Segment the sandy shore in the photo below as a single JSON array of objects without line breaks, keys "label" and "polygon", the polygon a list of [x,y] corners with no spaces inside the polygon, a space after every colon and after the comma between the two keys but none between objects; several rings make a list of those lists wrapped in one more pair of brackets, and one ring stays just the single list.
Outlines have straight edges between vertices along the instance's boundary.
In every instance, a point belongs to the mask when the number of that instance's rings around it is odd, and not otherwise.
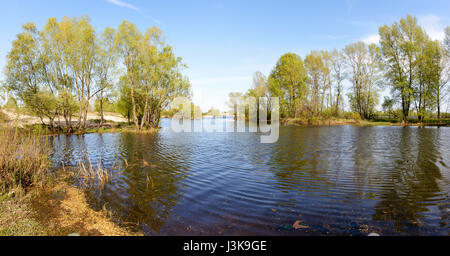
[{"label": "sandy shore", "polygon": [[[22,128],[27,125],[42,124],[41,119],[38,117],[29,115],[25,113],[18,112],[12,109],[4,109],[0,112],[3,112],[8,119],[8,122]],[[127,122],[127,119],[123,117],[119,114],[110,112],[104,112],[104,121],[109,122],[118,123]],[[99,124],[93,121],[100,119],[100,114],[93,112],[88,114],[87,119],[87,127],[93,126],[97,126]],[[62,126],[66,126],[65,125],[64,117],[60,116],[55,119],[56,123]],[[72,117],[72,125],[76,125],[77,117]],[[43,120],[45,124],[49,124],[49,118],[44,118]]]}]

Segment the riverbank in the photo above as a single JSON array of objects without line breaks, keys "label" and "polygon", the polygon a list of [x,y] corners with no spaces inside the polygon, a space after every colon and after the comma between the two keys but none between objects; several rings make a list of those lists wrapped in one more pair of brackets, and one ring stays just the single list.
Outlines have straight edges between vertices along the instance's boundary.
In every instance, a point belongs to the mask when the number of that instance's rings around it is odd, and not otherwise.
[{"label": "riverbank", "polygon": [[406,124],[401,123],[396,120],[380,119],[369,120],[351,119],[336,118],[326,119],[303,119],[285,118],[280,120],[280,123],[285,125],[302,126],[335,126],[344,125],[367,126],[450,126],[450,119],[433,120],[426,120],[421,123],[419,123],[413,120]]},{"label": "riverbank", "polygon": [[[63,129],[52,129],[48,124],[48,120],[44,118],[42,121],[37,117],[23,113],[19,110],[9,109],[0,109],[0,128],[4,128],[9,129],[13,128],[19,130],[24,133],[26,132],[30,132],[34,134],[45,135],[57,135],[68,134],[67,130]],[[96,133],[114,133],[118,132],[137,133],[153,133],[159,130],[156,128],[146,129],[137,131],[134,125],[128,123],[128,121],[119,114],[110,112],[104,112],[104,123],[100,128],[100,117],[99,113],[89,113],[86,124],[86,128],[82,130],[75,130],[69,133],[71,134],[78,135]],[[62,128],[66,125],[64,121],[55,121],[58,127]],[[72,121],[72,126],[76,127],[77,123],[76,121]],[[75,120],[76,116],[71,119]],[[41,124],[43,120],[45,124]]]},{"label": "riverbank", "polygon": [[87,201],[84,191],[70,185],[65,181],[58,181],[56,184],[20,197],[9,195],[4,195],[0,201],[0,236],[65,236],[69,235],[90,236],[134,236],[141,235],[121,226],[120,226],[113,221],[113,214],[105,209],[99,211],[93,210]]},{"label": "riverbank", "polygon": [[25,133],[20,130],[8,129],[1,129],[0,134],[0,236],[27,236],[31,235],[58,236],[65,236],[71,234],[75,234],[83,236],[120,236],[139,235],[115,223],[116,217],[105,208],[99,211],[94,210],[88,202],[84,188],[73,186],[77,172],[67,171],[51,171],[49,146],[45,138],[29,133]]}]

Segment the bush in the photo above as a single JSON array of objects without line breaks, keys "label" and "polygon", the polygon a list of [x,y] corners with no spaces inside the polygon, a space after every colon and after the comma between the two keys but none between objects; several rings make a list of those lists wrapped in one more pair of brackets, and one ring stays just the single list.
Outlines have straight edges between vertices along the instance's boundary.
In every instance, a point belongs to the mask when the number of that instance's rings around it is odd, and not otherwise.
[{"label": "bush", "polygon": [[361,116],[357,113],[353,112],[346,112],[344,113],[344,117],[345,119],[356,120],[361,120]]}]

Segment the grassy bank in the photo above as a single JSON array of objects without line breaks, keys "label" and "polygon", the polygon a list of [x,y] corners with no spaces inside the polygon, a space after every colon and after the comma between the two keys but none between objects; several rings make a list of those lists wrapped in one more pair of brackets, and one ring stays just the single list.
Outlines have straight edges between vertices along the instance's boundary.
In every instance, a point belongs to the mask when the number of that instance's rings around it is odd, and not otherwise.
[{"label": "grassy bank", "polygon": [[[285,118],[280,120],[281,123],[285,125],[310,126],[333,126],[344,125],[367,126],[406,126],[399,121],[395,119],[379,119],[365,120],[357,119],[335,118],[323,119],[317,118],[315,119]],[[420,123],[416,120],[412,119],[405,125],[410,126],[450,126],[450,119],[440,119],[442,120],[432,119],[425,120]]]},{"label": "grassy bank", "polygon": [[[117,133],[121,132],[126,133],[138,133],[147,134],[156,132],[160,129],[157,128],[153,128],[141,130],[136,130],[135,126],[127,123],[114,123],[116,124],[111,124],[101,127],[93,127],[87,128],[83,130],[75,130],[69,133],[63,130],[52,130],[49,125],[36,124],[30,125],[26,125],[23,127],[15,127],[14,129],[19,131],[22,133],[28,133],[36,135],[36,134],[43,135],[47,135],[51,136],[68,134],[69,135],[73,134],[74,135],[92,134],[94,133],[98,134],[109,133]],[[12,127],[10,126],[3,126],[6,127]],[[2,127],[0,123],[0,129]]]},{"label": "grassy bank", "polygon": [[15,129],[0,129],[0,236],[55,235],[67,235],[73,233],[81,235],[104,235],[108,236],[125,235],[138,235],[115,223],[113,214],[105,209],[98,211],[93,210],[88,203],[83,189],[73,186],[73,178],[76,172],[50,171],[49,146],[44,136],[39,136],[31,132]]}]

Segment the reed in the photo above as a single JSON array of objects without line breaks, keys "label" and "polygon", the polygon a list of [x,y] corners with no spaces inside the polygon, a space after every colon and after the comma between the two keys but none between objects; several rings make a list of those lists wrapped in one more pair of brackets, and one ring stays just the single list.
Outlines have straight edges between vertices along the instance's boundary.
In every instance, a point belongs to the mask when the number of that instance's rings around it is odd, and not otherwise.
[{"label": "reed", "polygon": [[42,136],[37,136],[29,132],[25,132],[10,128],[0,128],[0,194],[22,191],[24,189],[26,191],[34,187],[42,187],[48,179],[48,171],[51,162],[49,156],[50,152],[50,148],[46,138]]},{"label": "reed", "polygon": [[[79,161],[76,169],[75,170],[75,177],[79,182],[81,187],[93,187],[102,188],[114,178],[114,177],[123,173],[123,169],[122,165],[116,165],[114,162],[112,167],[109,171],[101,166],[100,162],[95,168],[92,164],[91,159],[82,156]],[[125,159],[125,169],[128,164]]]}]

